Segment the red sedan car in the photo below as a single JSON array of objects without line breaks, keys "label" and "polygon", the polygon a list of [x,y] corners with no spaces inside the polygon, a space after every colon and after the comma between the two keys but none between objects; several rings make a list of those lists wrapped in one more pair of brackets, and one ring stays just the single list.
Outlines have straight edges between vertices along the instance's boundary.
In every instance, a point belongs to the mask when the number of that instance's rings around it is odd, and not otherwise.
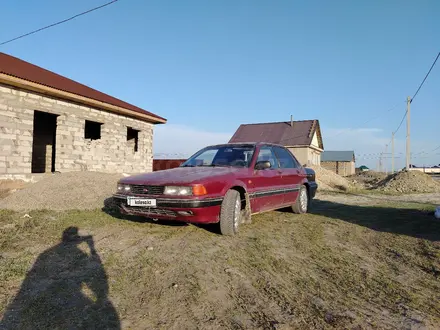
[{"label": "red sedan car", "polygon": [[296,213],[306,213],[317,189],[314,170],[301,166],[293,154],[286,148],[280,145],[264,143],[229,143],[203,148],[183,163],[180,167],[123,178],[118,183],[117,192],[113,197],[121,212],[125,214],[146,216],[155,219],[177,220],[192,223],[220,223],[221,234],[232,235],[237,233],[240,224],[250,222],[252,214],[288,207]]}]

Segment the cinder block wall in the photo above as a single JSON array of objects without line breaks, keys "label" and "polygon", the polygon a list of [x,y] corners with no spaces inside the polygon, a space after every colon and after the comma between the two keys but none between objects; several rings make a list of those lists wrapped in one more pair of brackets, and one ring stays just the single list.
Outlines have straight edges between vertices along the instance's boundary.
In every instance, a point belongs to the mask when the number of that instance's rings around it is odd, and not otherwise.
[{"label": "cinder block wall", "polygon": [[[34,141],[34,110],[57,115],[56,121],[55,170],[60,172],[77,171],[123,172],[130,173],[151,172],[153,159],[153,124],[88,107],[50,98],[26,91],[19,91],[4,85],[0,85],[0,174],[23,174],[32,172],[32,163],[33,143],[36,142],[37,148],[42,149],[38,141]],[[85,127],[85,119],[101,123],[101,138],[97,140],[85,139],[84,131]],[[133,141],[127,141],[127,127],[139,130],[138,143],[138,151],[134,152]],[[46,159],[51,151],[52,146],[47,142]],[[46,161],[46,171],[48,166]]]},{"label": "cinder block wall", "polygon": [[355,174],[355,166],[354,162],[332,162],[329,161],[325,162],[321,162],[321,167],[334,172],[342,176],[349,176]]},{"label": "cinder block wall", "polygon": [[335,162],[322,161],[321,163],[321,167],[322,167],[335,173],[337,173],[337,163]]}]

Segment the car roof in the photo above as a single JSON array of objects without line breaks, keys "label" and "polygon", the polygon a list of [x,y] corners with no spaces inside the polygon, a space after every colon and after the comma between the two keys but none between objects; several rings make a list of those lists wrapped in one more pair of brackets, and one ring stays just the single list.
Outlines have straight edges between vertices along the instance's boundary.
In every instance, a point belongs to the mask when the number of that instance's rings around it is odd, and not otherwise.
[{"label": "car roof", "polygon": [[207,148],[212,147],[231,146],[240,146],[247,145],[258,146],[267,145],[280,147],[285,148],[283,145],[273,143],[263,142],[231,142],[233,143],[228,143],[218,144],[206,146]]}]

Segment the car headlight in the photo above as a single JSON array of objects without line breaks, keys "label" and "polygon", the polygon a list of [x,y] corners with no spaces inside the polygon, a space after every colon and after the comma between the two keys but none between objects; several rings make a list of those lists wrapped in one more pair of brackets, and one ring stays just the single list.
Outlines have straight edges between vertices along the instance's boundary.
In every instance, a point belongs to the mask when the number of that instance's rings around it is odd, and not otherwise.
[{"label": "car headlight", "polygon": [[117,186],[117,191],[120,192],[128,192],[130,191],[130,187],[129,185],[119,184]]},{"label": "car headlight", "polygon": [[176,195],[185,196],[192,195],[193,191],[192,192],[192,187],[180,186],[166,186],[164,190],[164,194],[167,195]]}]

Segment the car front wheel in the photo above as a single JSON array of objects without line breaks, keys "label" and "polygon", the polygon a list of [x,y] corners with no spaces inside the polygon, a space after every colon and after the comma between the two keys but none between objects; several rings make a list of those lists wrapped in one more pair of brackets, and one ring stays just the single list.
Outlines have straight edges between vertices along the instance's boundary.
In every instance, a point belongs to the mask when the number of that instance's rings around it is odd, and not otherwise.
[{"label": "car front wheel", "polygon": [[297,214],[301,214],[306,213],[308,212],[309,204],[309,198],[308,194],[307,189],[304,185],[301,185],[298,196],[295,203],[292,207],[293,212]]},{"label": "car front wheel", "polygon": [[225,195],[221,206],[220,217],[220,230],[222,235],[232,236],[238,233],[238,229],[241,219],[241,200],[239,192],[235,190],[229,190]]}]

